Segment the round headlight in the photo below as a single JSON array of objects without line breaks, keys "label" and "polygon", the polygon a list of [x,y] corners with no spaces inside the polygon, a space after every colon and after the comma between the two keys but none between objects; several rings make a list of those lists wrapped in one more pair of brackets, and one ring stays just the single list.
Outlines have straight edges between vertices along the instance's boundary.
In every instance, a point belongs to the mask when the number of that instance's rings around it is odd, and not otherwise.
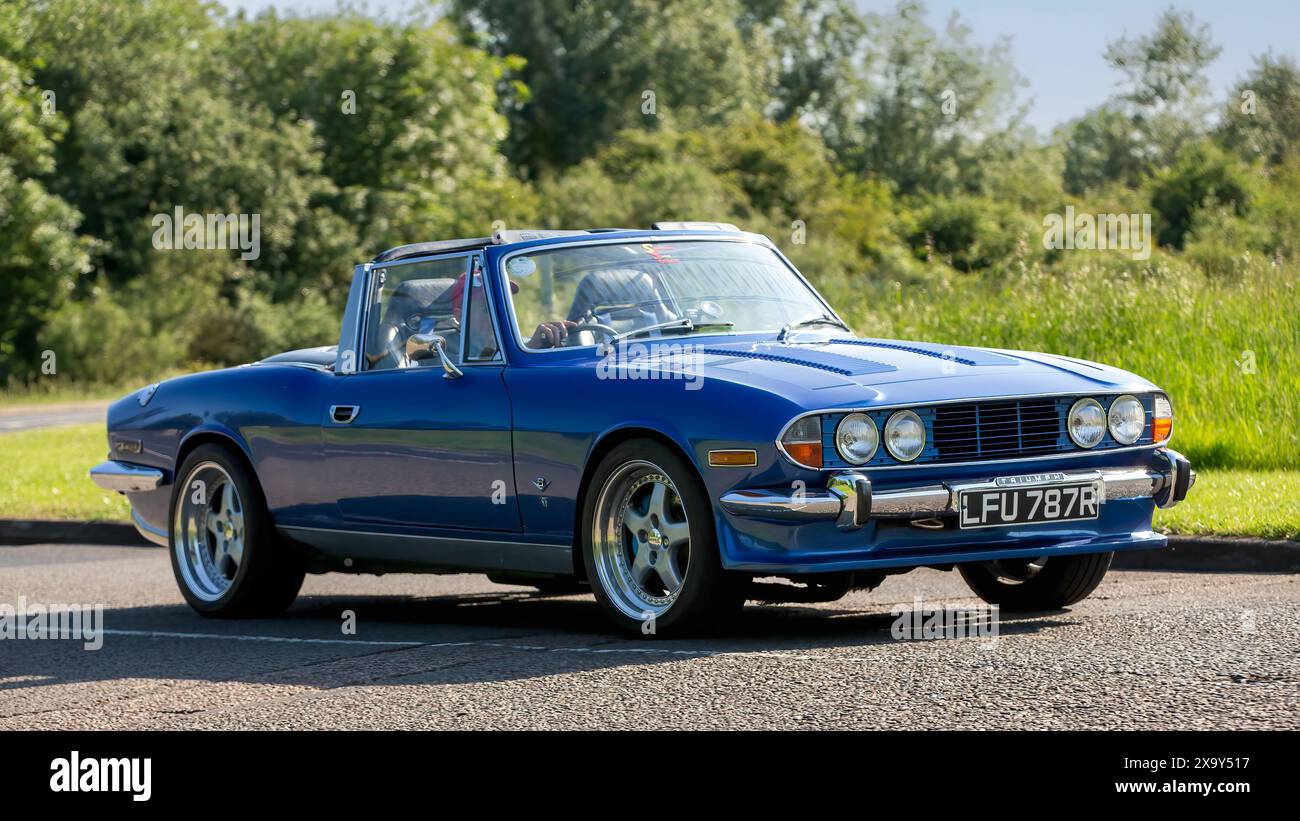
[{"label": "round headlight", "polygon": [[844,417],[837,426],[835,439],[837,452],[847,462],[854,465],[862,465],[869,461],[876,453],[879,441],[879,435],[874,421],[863,413],[851,413]]},{"label": "round headlight", "polygon": [[1137,441],[1145,427],[1145,410],[1138,399],[1130,395],[1124,395],[1113,401],[1110,407],[1108,415],[1108,424],[1111,435],[1119,443],[1123,445],[1130,445]]},{"label": "round headlight", "polygon": [[1077,401],[1071,408],[1068,417],[1068,432],[1070,437],[1079,447],[1088,449],[1094,447],[1102,441],[1106,431],[1106,414],[1099,402],[1091,398],[1086,398]]},{"label": "round headlight", "polygon": [[894,412],[886,423],[884,436],[887,449],[892,456],[900,461],[909,462],[915,460],[923,451],[926,439],[924,425],[917,414],[909,410]]}]

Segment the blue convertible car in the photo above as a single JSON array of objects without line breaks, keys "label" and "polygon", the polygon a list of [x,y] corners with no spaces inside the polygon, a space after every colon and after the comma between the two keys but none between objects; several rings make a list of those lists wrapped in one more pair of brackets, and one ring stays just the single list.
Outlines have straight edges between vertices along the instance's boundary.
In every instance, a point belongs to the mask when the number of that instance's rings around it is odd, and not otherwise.
[{"label": "blue convertible car", "polygon": [[1174,424],[1170,400],[1157,386],[1127,372],[1062,356],[857,337],[768,239],[714,223],[658,223],[652,230],[502,231],[497,236],[400,246],[355,269],[338,345],[277,355],[250,365],[167,380],[121,399],[107,412],[110,459],[90,471],[98,485],[128,494],[139,531],[168,549],[181,592],[196,611],[215,616],[271,613],[291,604],[306,572],[485,572],[495,580],[555,591],[589,587],[614,621],[625,629],[664,636],[700,629],[749,600],[828,601],[916,567],[958,569],[978,596],[1009,609],[1059,609],[1095,589],[1116,551],[1164,546],[1152,527],[1153,509],[1182,501],[1195,478],[1186,459],[1166,447]]}]

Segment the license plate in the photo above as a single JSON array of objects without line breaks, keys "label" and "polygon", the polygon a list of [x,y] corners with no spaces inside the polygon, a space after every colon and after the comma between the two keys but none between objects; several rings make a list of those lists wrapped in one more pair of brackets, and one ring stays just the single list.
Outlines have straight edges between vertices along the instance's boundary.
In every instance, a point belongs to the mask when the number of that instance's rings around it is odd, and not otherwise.
[{"label": "license plate", "polygon": [[959,492],[959,528],[966,529],[1097,519],[1101,500],[1099,484],[1094,482],[1056,485],[968,490]]}]

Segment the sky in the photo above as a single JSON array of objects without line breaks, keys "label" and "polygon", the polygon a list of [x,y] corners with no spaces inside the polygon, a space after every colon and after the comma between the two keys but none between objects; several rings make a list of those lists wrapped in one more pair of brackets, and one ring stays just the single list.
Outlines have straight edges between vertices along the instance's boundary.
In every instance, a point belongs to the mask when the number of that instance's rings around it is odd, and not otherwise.
[{"label": "sky", "polygon": [[[1102,103],[1115,92],[1116,74],[1108,69],[1101,55],[1107,43],[1123,36],[1139,36],[1150,31],[1161,12],[1171,5],[1170,0],[1089,0],[1083,3],[1047,0],[927,0],[930,23],[941,30],[954,10],[959,13],[978,43],[992,45],[1003,35],[1010,36],[1012,61],[1028,83],[1021,96],[1032,103],[1026,121],[1044,133]],[[1222,99],[1231,87],[1251,69],[1256,55],[1270,51],[1300,59],[1300,3],[1295,0],[1179,0],[1171,4],[1209,25],[1222,52],[1206,73],[1216,99]],[[219,0],[229,8],[256,12],[271,6],[281,11],[305,13],[329,11],[337,7],[337,0]],[[399,16],[419,0],[358,0],[357,4],[387,16]],[[861,9],[886,13],[895,6],[895,0],[855,0]]]}]

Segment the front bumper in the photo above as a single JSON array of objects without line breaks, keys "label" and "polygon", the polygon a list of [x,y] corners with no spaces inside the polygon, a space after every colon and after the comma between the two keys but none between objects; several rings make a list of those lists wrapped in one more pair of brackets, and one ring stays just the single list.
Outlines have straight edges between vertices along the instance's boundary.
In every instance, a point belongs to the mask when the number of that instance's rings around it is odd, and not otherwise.
[{"label": "front bumper", "polygon": [[96,465],[90,469],[89,474],[92,481],[103,489],[125,493],[154,491],[163,484],[165,477],[162,470],[115,460],[109,460]]},{"label": "front bumper", "polygon": [[[774,521],[800,523],[833,520],[842,531],[857,530],[873,519],[924,520],[957,514],[958,495],[963,491],[998,487],[994,479],[942,483],[874,492],[869,478],[855,470],[832,475],[825,490],[803,489],[749,489],[732,491],[719,498],[721,506],[732,515]],[[1007,477],[1022,485],[1063,483],[1100,480],[1104,487],[1106,500],[1152,498],[1158,507],[1169,508],[1182,501],[1195,481],[1195,474],[1186,458],[1172,450],[1162,449],[1155,453],[1166,463],[1160,468],[1105,468],[1096,470],[1056,472]]]}]

